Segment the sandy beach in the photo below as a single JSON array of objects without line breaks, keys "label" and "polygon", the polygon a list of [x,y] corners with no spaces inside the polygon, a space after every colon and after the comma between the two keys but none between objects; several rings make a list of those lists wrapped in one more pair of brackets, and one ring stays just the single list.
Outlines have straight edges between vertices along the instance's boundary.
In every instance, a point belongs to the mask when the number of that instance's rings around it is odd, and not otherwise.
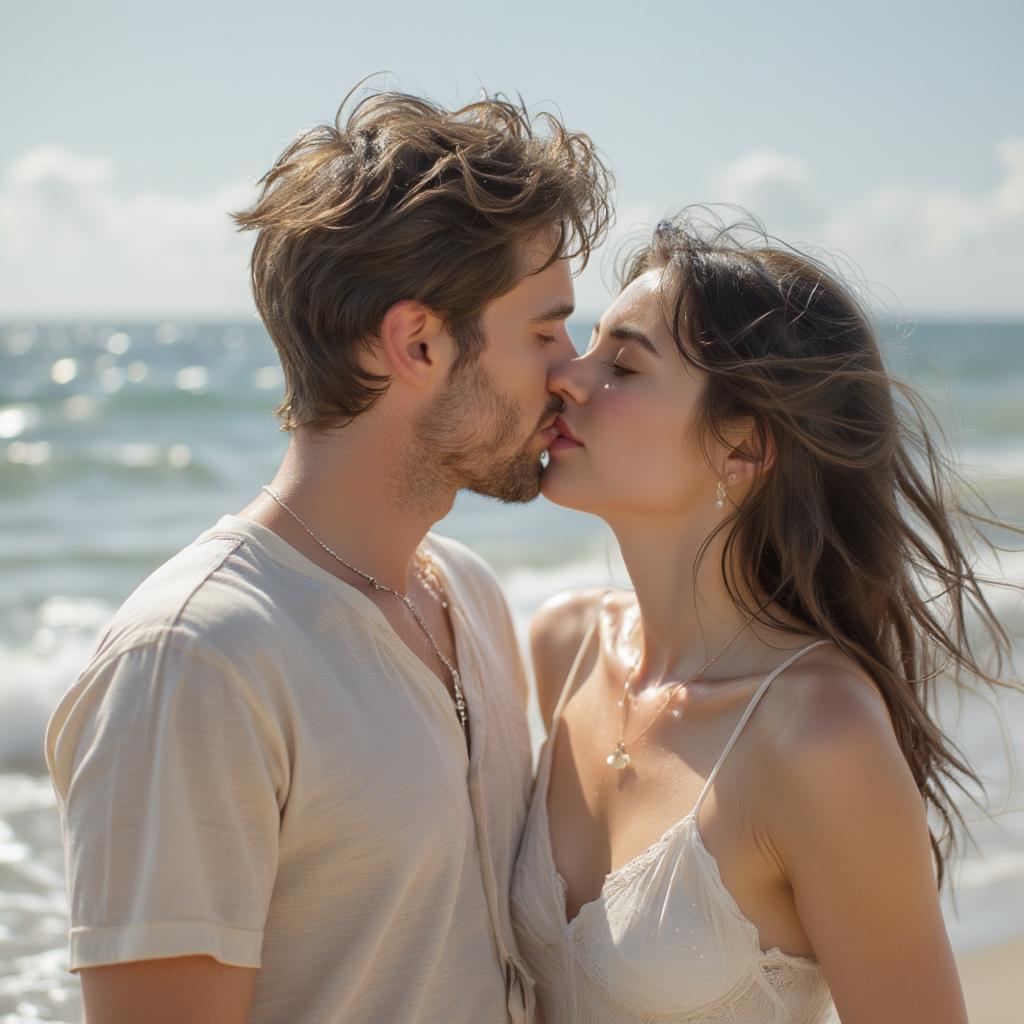
[{"label": "sandy beach", "polygon": [[1024,937],[991,950],[959,958],[958,962],[971,1024],[1019,1024],[1024,1018]]}]

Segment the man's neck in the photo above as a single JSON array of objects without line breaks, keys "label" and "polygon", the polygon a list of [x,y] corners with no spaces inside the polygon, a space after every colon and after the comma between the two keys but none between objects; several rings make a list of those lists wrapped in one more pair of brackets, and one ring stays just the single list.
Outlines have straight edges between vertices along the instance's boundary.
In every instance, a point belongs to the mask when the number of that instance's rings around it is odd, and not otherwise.
[{"label": "man's neck", "polygon": [[353,574],[327,553],[294,517],[299,516],[313,534],[347,562],[377,579],[380,583],[404,593],[408,589],[412,556],[429,529],[450,510],[456,494],[439,486],[429,493],[403,479],[406,454],[394,439],[398,434],[370,422],[372,415],[365,415],[351,424],[326,436],[299,431],[294,435],[284,460],[270,485],[293,512],[288,511],[264,493],[239,514],[272,530],[313,562],[350,583]]}]

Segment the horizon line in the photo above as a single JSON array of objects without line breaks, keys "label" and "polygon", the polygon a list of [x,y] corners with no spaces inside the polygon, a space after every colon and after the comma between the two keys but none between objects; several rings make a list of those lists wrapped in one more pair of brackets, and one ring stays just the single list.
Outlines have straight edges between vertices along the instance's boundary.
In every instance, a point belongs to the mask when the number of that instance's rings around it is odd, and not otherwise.
[{"label": "horizon line", "polygon": [[[256,311],[246,312],[161,311],[132,313],[90,312],[48,313],[10,313],[0,310],[0,327],[111,323],[115,324],[184,323],[212,323],[235,324],[246,323],[254,320],[265,326]],[[872,318],[891,323],[919,322],[946,323],[983,322],[1005,324],[1024,324],[1024,308],[1017,310],[978,311],[964,310],[905,310],[896,315],[890,310],[877,308],[868,310]],[[567,322],[581,321],[589,325],[601,315],[600,311],[577,309]]]}]

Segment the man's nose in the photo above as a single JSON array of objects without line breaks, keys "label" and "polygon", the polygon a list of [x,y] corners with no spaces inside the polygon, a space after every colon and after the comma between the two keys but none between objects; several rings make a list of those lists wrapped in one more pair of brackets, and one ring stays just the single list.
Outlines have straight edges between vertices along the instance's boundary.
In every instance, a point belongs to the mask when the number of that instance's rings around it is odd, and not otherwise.
[{"label": "man's nose", "polygon": [[555,343],[551,346],[554,363],[559,363],[573,358],[578,354],[574,345],[566,323],[562,322],[558,327],[555,333]]},{"label": "man's nose", "polygon": [[573,348],[567,358],[555,362],[549,371],[547,383],[548,391],[559,396],[565,401],[570,401],[578,405],[586,400],[587,389],[586,384],[586,369],[581,358]]}]

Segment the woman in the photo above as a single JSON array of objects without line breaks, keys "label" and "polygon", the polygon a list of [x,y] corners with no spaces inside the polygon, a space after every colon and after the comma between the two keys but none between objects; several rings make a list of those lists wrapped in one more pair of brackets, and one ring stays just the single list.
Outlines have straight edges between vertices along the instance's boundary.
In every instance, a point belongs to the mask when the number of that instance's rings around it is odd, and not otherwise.
[{"label": "woman", "polygon": [[[787,249],[741,244],[728,231],[700,229],[683,217],[659,224],[651,241],[628,262],[621,294],[596,327],[587,353],[557,369],[553,384],[566,402],[542,487],[549,500],[605,518],[615,533],[636,592],[571,593],[540,609],[531,636],[540,704],[548,731],[513,884],[515,924],[546,1024],[677,1021],[813,1024],[828,1017],[832,997],[844,1024],[954,1024],[967,1018],[937,895],[956,813],[946,783],[973,776],[930,716],[926,701],[939,666],[997,682],[977,664],[964,633],[969,611],[1001,648],[1005,641],[968,563],[949,502],[944,464],[925,431],[920,404],[886,373],[868,320],[846,289],[820,265]],[[926,811],[943,827],[930,835]],[[921,583],[945,598],[929,602]]]}]

